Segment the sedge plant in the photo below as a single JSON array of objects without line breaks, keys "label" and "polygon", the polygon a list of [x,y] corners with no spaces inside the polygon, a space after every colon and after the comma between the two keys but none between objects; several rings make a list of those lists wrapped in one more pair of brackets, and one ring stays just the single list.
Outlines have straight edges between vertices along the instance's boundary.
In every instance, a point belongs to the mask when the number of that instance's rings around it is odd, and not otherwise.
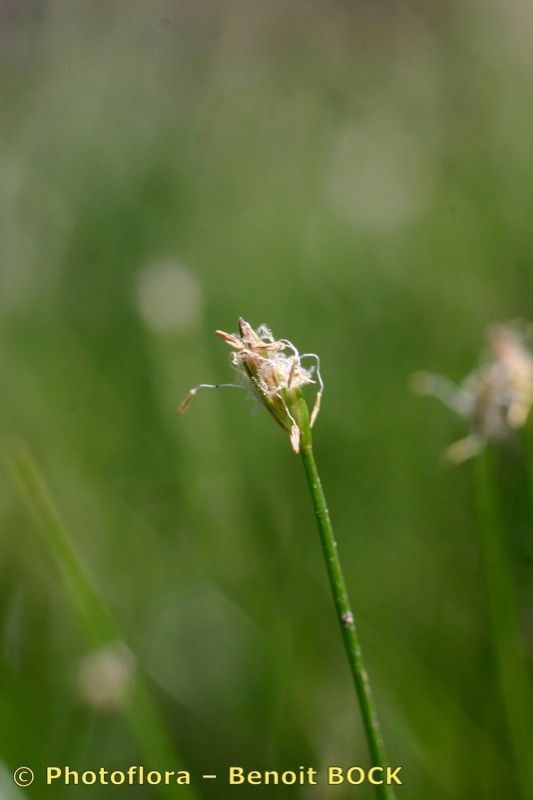
[{"label": "sedge plant", "polygon": [[484,575],[496,666],[501,697],[520,795],[525,800],[530,797],[533,783],[533,696],[517,609],[517,599],[507,547],[497,460],[497,446],[522,431],[526,443],[531,436],[527,424],[533,402],[533,356],[530,349],[528,327],[518,323],[493,326],[489,331],[489,350],[479,367],[458,386],[442,376],[417,372],[413,377],[413,388],[420,394],[433,395],[462,417],[468,424],[468,436],[449,446],[445,453],[445,461],[454,465],[471,459],[473,471],[473,491],[478,521],[478,540]]},{"label": "sedge plant", "polygon": [[[248,388],[271,415],[288,437],[294,453],[300,456],[308,484],[336,612],[361,714],[369,752],[373,766],[386,769],[387,759],[375,702],[363,660],[359,635],[348,594],[343,570],[324,491],[314,455],[312,429],[319,412],[324,389],[318,356],[313,353],[300,354],[296,347],[287,339],[275,339],[271,331],[263,324],[256,330],[240,317],[238,335],[217,330],[217,334],[232,348],[231,362],[236,371],[239,383],[225,384],[201,384],[191,389],[178,408],[178,414],[184,412],[199,389],[227,387]],[[394,800],[393,788],[385,783],[375,786],[377,796],[383,800]],[[310,411],[303,392],[305,386],[316,386],[314,405]]]}]

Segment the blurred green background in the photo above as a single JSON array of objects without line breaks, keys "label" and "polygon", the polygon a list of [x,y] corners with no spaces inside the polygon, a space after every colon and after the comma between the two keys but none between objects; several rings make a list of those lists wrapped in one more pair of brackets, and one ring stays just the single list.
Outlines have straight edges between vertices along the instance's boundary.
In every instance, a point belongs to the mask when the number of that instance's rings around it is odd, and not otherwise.
[{"label": "blurred green background", "polygon": [[[412,397],[407,384],[412,371],[425,368],[459,379],[476,364],[488,323],[531,315],[533,124],[532,9],[525,2],[314,2],[1,0],[0,11],[2,113],[0,120],[0,327],[2,453],[9,452],[13,435],[28,442],[82,558],[133,654],[186,766],[197,775],[235,763],[258,769],[369,763],[300,464],[269,416],[238,392],[200,393],[185,418],[176,418],[175,407],[192,384],[231,379],[226,346],[211,334],[215,327],[234,331],[239,314],[321,356],[326,389],[315,444],[393,764],[404,765],[404,798],[498,799],[518,796],[497,680],[476,530],[470,463],[447,471],[440,460],[442,449],[466,432],[459,421],[437,404]],[[28,513],[4,470],[0,479],[0,724],[1,798],[155,796],[149,788],[33,788],[15,793],[9,775],[19,765],[67,764],[81,769],[142,763],[142,755],[121,714],[94,697],[90,648]],[[516,446],[503,455],[507,536],[527,644],[532,655],[531,538],[523,458]],[[253,788],[253,797],[371,798],[371,788]],[[202,798],[252,796],[220,782],[199,786]]]}]

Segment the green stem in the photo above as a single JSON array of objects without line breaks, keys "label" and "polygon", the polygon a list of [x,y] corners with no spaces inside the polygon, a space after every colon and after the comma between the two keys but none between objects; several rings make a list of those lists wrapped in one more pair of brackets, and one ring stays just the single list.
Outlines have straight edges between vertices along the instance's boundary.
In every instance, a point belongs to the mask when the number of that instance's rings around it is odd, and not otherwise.
[{"label": "green stem", "polygon": [[480,549],[483,563],[494,644],[502,697],[516,769],[517,779],[522,788],[522,797],[529,798],[533,781],[533,736],[531,724],[533,717],[530,683],[525,658],[523,643],[518,621],[516,598],[504,540],[504,522],[498,488],[495,454],[490,447],[474,459],[477,503],[479,518]]},{"label": "green stem", "polygon": [[[93,584],[77,552],[69,532],[61,518],[39,468],[26,446],[19,442],[6,457],[6,464],[21,498],[34,520],[43,545],[55,564],[66,594],[90,645],[96,649],[119,644],[121,640],[118,631],[108,610]],[[147,768],[162,771],[166,769],[178,771],[183,768],[163,721],[139,673],[131,681],[130,691],[123,710],[124,717],[135,739]],[[173,800],[178,797],[184,800],[197,800],[196,792],[191,785],[161,784],[154,788],[166,800]]]},{"label": "green stem", "polygon": [[[330,517],[325,497],[314,456],[310,433],[307,429],[302,439],[301,456],[311,495],[335,606],[363,721],[369,751],[373,766],[382,767],[384,779],[387,760],[375,703],[362,657],[359,636],[350,603]],[[391,786],[385,783],[376,786],[377,797],[387,800],[394,800],[394,792]]]}]

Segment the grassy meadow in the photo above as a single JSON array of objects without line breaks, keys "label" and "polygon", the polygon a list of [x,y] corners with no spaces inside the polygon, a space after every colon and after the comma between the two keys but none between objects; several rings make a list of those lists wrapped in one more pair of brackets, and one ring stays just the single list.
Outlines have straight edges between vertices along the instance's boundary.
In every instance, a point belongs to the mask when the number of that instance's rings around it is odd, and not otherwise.
[{"label": "grassy meadow", "polygon": [[[314,441],[392,764],[403,766],[405,784],[397,794],[410,800],[527,799],[515,764],[499,683],[480,544],[474,459],[449,469],[441,452],[468,432],[464,422],[436,402],[416,397],[408,385],[413,372],[424,369],[460,380],[477,365],[491,323],[532,317],[533,209],[533,84],[532,11],[524,2],[289,2],[2,0],[0,10],[1,73],[0,170],[0,800],[93,797],[156,798],[157,788],[44,786],[43,767],[65,764],[78,768],[181,765],[198,777],[237,764],[261,770],[369,763],[302,470],[284,435],[243,391],[200,392],[184,418],[175,408],[192,385],[233,379],[226,346],[212,334],[215,328],[234,331],[240,314],[321,357],[325,391]],[[527,656],[533,658],[532,428],[495,449],[498,515]],[[190,792],[168,791],[179,800],[286,797],[302,800],[371,799],[372,787],[235,787],[195,780]],[[22,764],[37,772],[33,786],[17,789],[10,776]]]}]

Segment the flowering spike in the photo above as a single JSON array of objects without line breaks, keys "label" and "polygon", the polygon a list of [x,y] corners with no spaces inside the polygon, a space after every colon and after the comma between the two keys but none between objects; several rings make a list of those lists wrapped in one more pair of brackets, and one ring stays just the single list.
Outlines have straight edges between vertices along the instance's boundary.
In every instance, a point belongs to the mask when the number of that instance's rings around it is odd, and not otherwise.
[{"label": "flowering spike", "polygon": [[[276,340],[268,327],[264,324],[255,329],[242,317],[238,320],[239,334],[229,333],[217,329],[214,333],[232,348],[231,361],[242,381],[264,405],[278,423],[287,433],[294,452],[299,453],[304,434],[310,436],[309,428],[315,421],[319,411],[324,386],[320,373],[318,357],[313,354],[301,355],[295,346],[287,339]],[[301,388],[318,382],[318,390],[310,420]],[[218,389],[217,385],[202,384],[191,391],[177,408],[181,415],[188,407],[196,391],[202,387]],[[317,365],[307,369],[302,365],[302,358],[312,357]]]}]

